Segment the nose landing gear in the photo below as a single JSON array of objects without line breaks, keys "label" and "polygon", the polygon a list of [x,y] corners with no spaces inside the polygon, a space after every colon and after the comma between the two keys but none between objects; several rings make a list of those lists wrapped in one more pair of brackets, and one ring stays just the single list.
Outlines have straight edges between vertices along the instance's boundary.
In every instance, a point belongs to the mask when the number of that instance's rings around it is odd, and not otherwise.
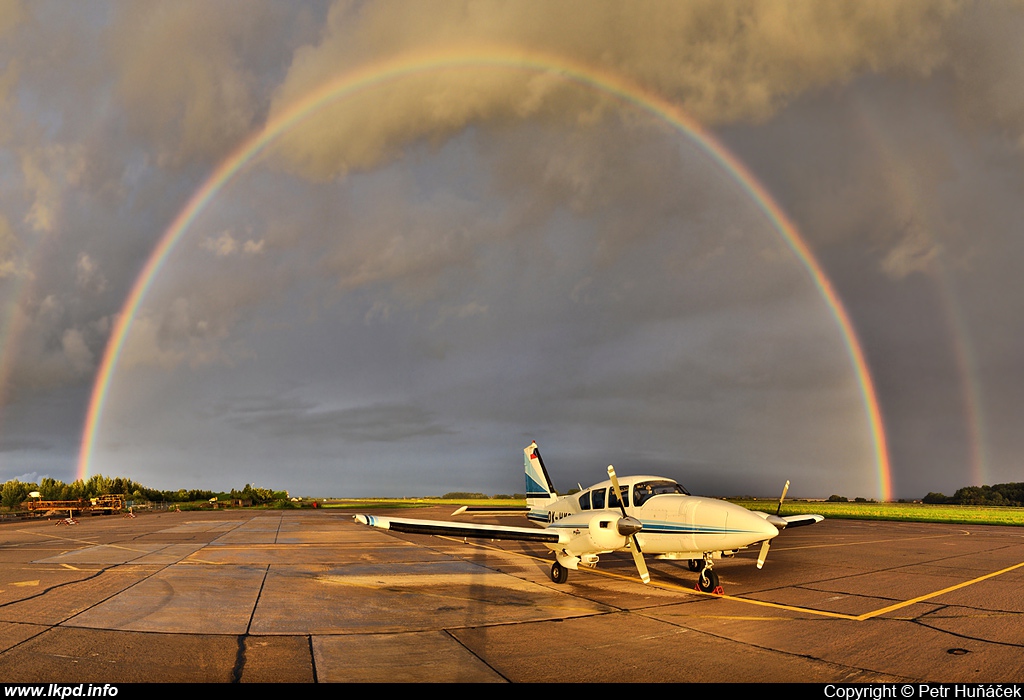
[{"label": "nose landing gear", "polygon": [[[703,566],[700,571],[695,589],[701,592],[710,593],[717,595],[724,595],[724,591],[720,584],[718,575],[713,571],[712,564],[712,559],[709,553],[706,553],[703,563]],[[695,570],[693,564],[700,560],[690,560],[690,569]]]}]

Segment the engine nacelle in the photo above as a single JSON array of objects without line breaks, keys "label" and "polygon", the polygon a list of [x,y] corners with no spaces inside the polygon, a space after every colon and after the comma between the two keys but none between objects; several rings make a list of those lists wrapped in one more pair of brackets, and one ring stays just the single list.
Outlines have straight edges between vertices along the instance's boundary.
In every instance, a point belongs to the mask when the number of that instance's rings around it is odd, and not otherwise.
[{"label": "engine nacelle", "polygon": [[588,535],[594,551],[604,551],[620,549],[627,545],[628,539],[619,533],[618,523],[621,517],[607,511],[595,514],[590,520],[588,527]]}]

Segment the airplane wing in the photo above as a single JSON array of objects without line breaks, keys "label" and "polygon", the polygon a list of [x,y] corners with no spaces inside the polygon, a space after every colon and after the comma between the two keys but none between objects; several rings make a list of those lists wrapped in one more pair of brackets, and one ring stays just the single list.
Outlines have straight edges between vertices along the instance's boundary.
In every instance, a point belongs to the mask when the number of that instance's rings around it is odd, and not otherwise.
[{"label": "airplane wing", "polygon": [[761,511],[750,511],[765,519],[777,527],[780,531],[792,527],[796,527],[814,524],[825,519],[824,516],[816,514],[807,514],[783,516],[779,516]]},{"label": "airplane wing", "polygon": [[814,524],[825,519],[824,516],[815,514],[805,514],[803,515],[798,515],[782,516],[782,520],[786,521],[786,527],[788,528]]},{"label": "airplane wing", "polygon": [[461,506],[450,515],[454,516],[462,514],[471,515],[490,515],[521,514],[526,515],[530,510],[529,506]]},{"label": "airplane wing", "polygon": [[568,534],[533,528],[513,527],[445,521],[422,520],[402,518],[393,518],[364,514],[357,514],[352,517],[358,523],[387,530],[407,533],[482,538],[487,539],[524,541],[548,543],[567,543],[569,538]]}]

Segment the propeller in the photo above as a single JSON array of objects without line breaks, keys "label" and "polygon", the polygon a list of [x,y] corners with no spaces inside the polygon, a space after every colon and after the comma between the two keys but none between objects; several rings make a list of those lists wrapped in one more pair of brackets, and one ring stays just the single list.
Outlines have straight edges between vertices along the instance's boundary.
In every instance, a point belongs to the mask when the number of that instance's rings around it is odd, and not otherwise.
[{"label": "propeller", "polygon": [[781,512],[781,508],[782,504],[787,492],[791,481],[787,480],[784,486],[782,494],[780,497],[779,502],[777,509],[776,516],[780,516]]},{"label": "propeller", "polygon": [[[780,514],[783,501],[790,485],[790,481],[788,479],[785,484],[781,495],[779,501],[775,516],[769,515],[766,519],[780,531],[786,527],[786,521],[782,519]],[[761,547],[758,557],[757,568],[761,569],[766,559],[770,545],[770,540],[764,540]]]},{"label": "propeller", "polygon": [[607,469],[610,478],[623,516],[619,521],[617,527],[620,535],[631,538],[632,544],[631,552],[640,577],[645,584],[650,582],[650,576],[635,534],[642,529],[642,523],[637,519],[626,514],[623,495],[613,466],[609,465]]}]

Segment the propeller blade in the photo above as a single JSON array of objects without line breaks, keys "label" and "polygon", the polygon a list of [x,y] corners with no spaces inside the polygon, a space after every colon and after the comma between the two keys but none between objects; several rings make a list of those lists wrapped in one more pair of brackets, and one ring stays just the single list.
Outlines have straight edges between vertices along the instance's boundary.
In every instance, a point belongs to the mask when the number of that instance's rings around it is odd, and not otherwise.
[{"label": "propeller blade", "polygon": [[780,498],[776,514],[778,516],[781,512],[781,508],[782,504],[787,492],[791,481],[787,480],[784,487],[782,494]]},{"label": "propeller blade", "polygon": [[614,492],[619,503],[623,518],[628,517],[625,510],[624,501],[622,497],[622,492],[613,466],[609,464],[607,471],[612,482],[614,490]]},{"label": "propeller blade", "polygon": [[628,535],[632,544],[630,551],[641,579],[645,584],[650,583],[650,576],[637,539],[635,533],[643,528],[640,521],[627,515],[625,508],[623,494],[613,466],[609,464],[607,471],[612,482],[614,493],[617,495],[623,519],[619,524],[620,534],[627,534],[623,531],[623,526],[628,530],[632,530]]},{"label": "propeller blade", "polygon": [[770,544],[770,540],[765,540],[762,544],[758,558],[757,564],[757,568],[760,569],[762,568],[768,553],[769,548]]},{"label": "propeller blade", "polygon": [[641,580],[646,584],[650,583],[650,576],[645,561],[641,552],[635,534],[631,538],[633,545],[631,552]]}]

